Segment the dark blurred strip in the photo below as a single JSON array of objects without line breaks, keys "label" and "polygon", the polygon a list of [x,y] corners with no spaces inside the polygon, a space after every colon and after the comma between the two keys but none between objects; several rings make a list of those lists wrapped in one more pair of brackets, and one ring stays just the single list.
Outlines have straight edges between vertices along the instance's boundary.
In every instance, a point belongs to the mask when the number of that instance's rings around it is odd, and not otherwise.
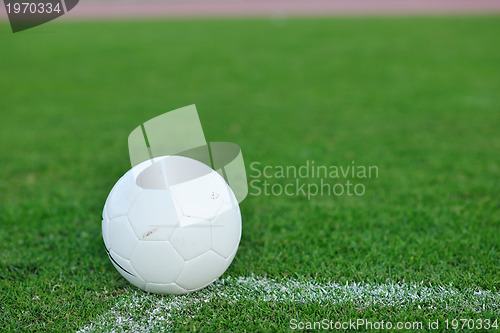
[{"label": "dark blurred strip", "polygon": [[[289,15],[293,16],[366,15],[444,14],[474,13],[479,14],[500,13],[500,0],[332,0],[328,1],[322,0],[226,0],[214,1],[210,0],[166,1],[105,1],[87,0],[80,3],[76,9],[65,15],[63,19],[110,18],[137,18],[160,17],[227,17]],[[0,18],[6,19],[5,7],[0,9]]]}]

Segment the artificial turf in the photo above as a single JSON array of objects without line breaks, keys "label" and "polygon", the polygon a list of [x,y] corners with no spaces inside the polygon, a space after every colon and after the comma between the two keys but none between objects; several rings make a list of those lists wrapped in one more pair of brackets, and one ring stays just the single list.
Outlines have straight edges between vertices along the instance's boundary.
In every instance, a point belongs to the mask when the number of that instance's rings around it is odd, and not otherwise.
[{"label": "artificial turf", "polygon": [[[129,168],[127,137],[129,132],[144,121],[172,109],[196,103],[208,141],[230,141],[241,145],[247,167],[253,162],[275,166],[303,165],[308,160],[320,165],[377,165],[380,177],[362,181],[367,191],[362,197],[336,196],[250,196],[242,203],[243,233],[239,251],[226,276],[248,276],[315,279],[321,282],[417,282],[496,291],[500,288],[500,205],[500,68],[499,17],[438,17],[289,19],[277,25],[267,19],[138,21],[52,23],[14,35],[5,22],[0,25],[0,330],[76,330],[113,306],[115,296],[134,289],[116,272],[106,255],[101,236],[101,211],[111,187]],[[221,300],[203,307],[196,318],[179,316],[175,320],[178,329],[219,330],[259,330],[288,328],[288,318],[367,318],[391,320],[441,318],[498,318],[500,309],[479,314],[392,307],[361,308],[320,304],[234,302]],[[270,179],[274,183],[287,183],[291,179]]]}]

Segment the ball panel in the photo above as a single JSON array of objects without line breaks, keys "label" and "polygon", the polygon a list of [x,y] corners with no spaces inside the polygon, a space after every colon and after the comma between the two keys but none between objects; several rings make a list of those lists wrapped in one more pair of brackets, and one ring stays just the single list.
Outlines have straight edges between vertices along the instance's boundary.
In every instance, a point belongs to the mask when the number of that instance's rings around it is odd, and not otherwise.
[{"label": "ball panel", "polygon": [[209,222],[209,221],[201,219],[194,217],[181,216],[179,221],[179,225],[178,228],[182,228],[190,226],[196,224],[205,222]]},{"label": "ball panel", "polygon": [[177,185],[171,186],[172,194],[179,205],[184,215],[195,217],[206,220],[212,219],[220,209],[224,201],[229,201],[229,197],[226,190],[221,182],[222,178],[217,173],[213,172],[212,173]]},{"label": "ball panel", "polygon": [[126,216],[122,216],[109,221],[109,227],[108,236],[111,249],[124,258],[130,259],[133,251],[138,241],[138,239],[132,229]]},{"label": "ball panel", "polygon": [[226,271],[227,269],[230,265],[232,262],[238,250],[238,244],[235,249],[233,251],[229,256],[226,260],[225,258],[226,264]]},{"label": "ball panel", "polygon": [[145,281],[155,283],[174,283],[184,266],[185,260],[181,257],[170,243],[161,241],[147,242],[149,241],[139,241],[132,255],[131,262],[132,265],[138,273]]},{"label": "ball panel", "polygon": [[146,283],[139,275],[132,266],[130,261],[122,257],[111,249],[108,251],[108,255],[112,263],[119,273],[132,284],[144,290]]},{"label": "ball panel", "polygon": [[168,182],[169,186],[171,186],[186,182],[211,173],[213,171],[212,168],[203,163],[193,159],[180,156],[170,156],[163,160],[166,173],[168,176]]},{"label": "ball panel", "polygon": [[241,216],[239,206],[225,206],[221,213],[212,222],[212,250],[219,254],[225,258],[228,258],[238,245],[240,241],[241,233]]},{"label": "ball panel", "polygon": [[163,284],[147,283],[145,289],[147,291],[151,293],[162,294],[170,294],[179,295],[188,293],[188,291],[182,288],[176,284],[175,283],[167,284]]},{"label": "ball panel", "polygon": [[209,284],[219,277],[224,272],[225,264],[224,258],[211,251],[204,254],[186,262],[185,266],[176,281],[176,284],[187,290],[194,291],[199,289]]},{"label": "ball panel", "polygon": [[143,190],[136,199],[128,214],[131,225],[136,234],[139,239],[152,241],[167,240],[173,232],[178,223],[179,217],[170,192],[169,190]]},{"label": "ball panel", "polygon": [[[177,228],[172,235],[169,241],[177,251],[185,260],[189,260],[205,253],[211,249],[211,225],[209,221],[198,220],[194,223],[186,224]],[[181,218],[181,225],[183,223]]]},{"label": "ball panel", "polygon": [[111,219],[121,216],[126,215],[132,204],[137,196],[141,192],[141,188],[136,185],[135,180],[132,173],[128,172],[116,183],[107,199],[105,206],[105,210],[107,210],[108,216]]},{"label": "ball panel", "polygon": [[108,237],[109,229],[109,219],[107,215],[106,209],[103,210],[102,230],[102,234],[104,243],[106,248],[108,248],[110,247],[109,240],[109,235]]},{"label": "ball panel", "polygon": [[137,185],[144,189],[166,189],[167,187],[166,176],[164,170],[163,160],[158,160],[160,161],[156,161],[146,168],[139,174],[137,175],[136,180]]}]

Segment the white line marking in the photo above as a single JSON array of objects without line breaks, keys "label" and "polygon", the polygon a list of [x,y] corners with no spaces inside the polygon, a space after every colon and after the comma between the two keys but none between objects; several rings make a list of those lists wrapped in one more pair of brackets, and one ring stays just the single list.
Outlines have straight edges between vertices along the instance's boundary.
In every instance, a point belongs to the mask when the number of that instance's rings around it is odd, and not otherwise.
[{"label": "white line marking", "polygon": [[440,311],[468,312],[500,311],[500,292],[475,289],[460,290],[452,286],[427,286],[422,283],[407,284],[403,283],[376,284],[370,283],[349,283],[341,285],[336,283],[321,284],[313,280],[278,280],[255,277],[230,277],[217,281],[206,289],[190,295],[162,297],[138,291],[130,291],[119,297],[116,303],[108,313],[98,316],[96,320],[77,332],[114,332],[131,331],[135,332],[168,331],[173,329],[173,318],[187,315],[194,317],[200,307],[205,303],[222,299],[237,302],[241,300],[250,300],[258,302],[309,303],[327,303],[331,305],[354,304],[359,308],[371,306],[401,308],[410,306]]}]

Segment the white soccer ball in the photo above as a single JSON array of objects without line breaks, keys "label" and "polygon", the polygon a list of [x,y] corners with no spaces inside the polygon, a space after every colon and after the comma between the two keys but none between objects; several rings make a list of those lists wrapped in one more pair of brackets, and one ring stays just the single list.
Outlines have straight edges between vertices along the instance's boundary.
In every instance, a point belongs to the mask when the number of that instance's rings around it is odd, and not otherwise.
[{"label": "white soccer ball", "polygon": [[177,156],[165,156],[146,161],[129,170],[115,185],[108,196],[103,211],[102,232],[106,250],[113,264],[123,277],[136,286],[151,293],[170,294],[182,294],[198,290],[210,284],[225,272],[236,254],[241,235],[241,214],[235,195],[224,179],[216,172],[206,165],[193,159]]}]

